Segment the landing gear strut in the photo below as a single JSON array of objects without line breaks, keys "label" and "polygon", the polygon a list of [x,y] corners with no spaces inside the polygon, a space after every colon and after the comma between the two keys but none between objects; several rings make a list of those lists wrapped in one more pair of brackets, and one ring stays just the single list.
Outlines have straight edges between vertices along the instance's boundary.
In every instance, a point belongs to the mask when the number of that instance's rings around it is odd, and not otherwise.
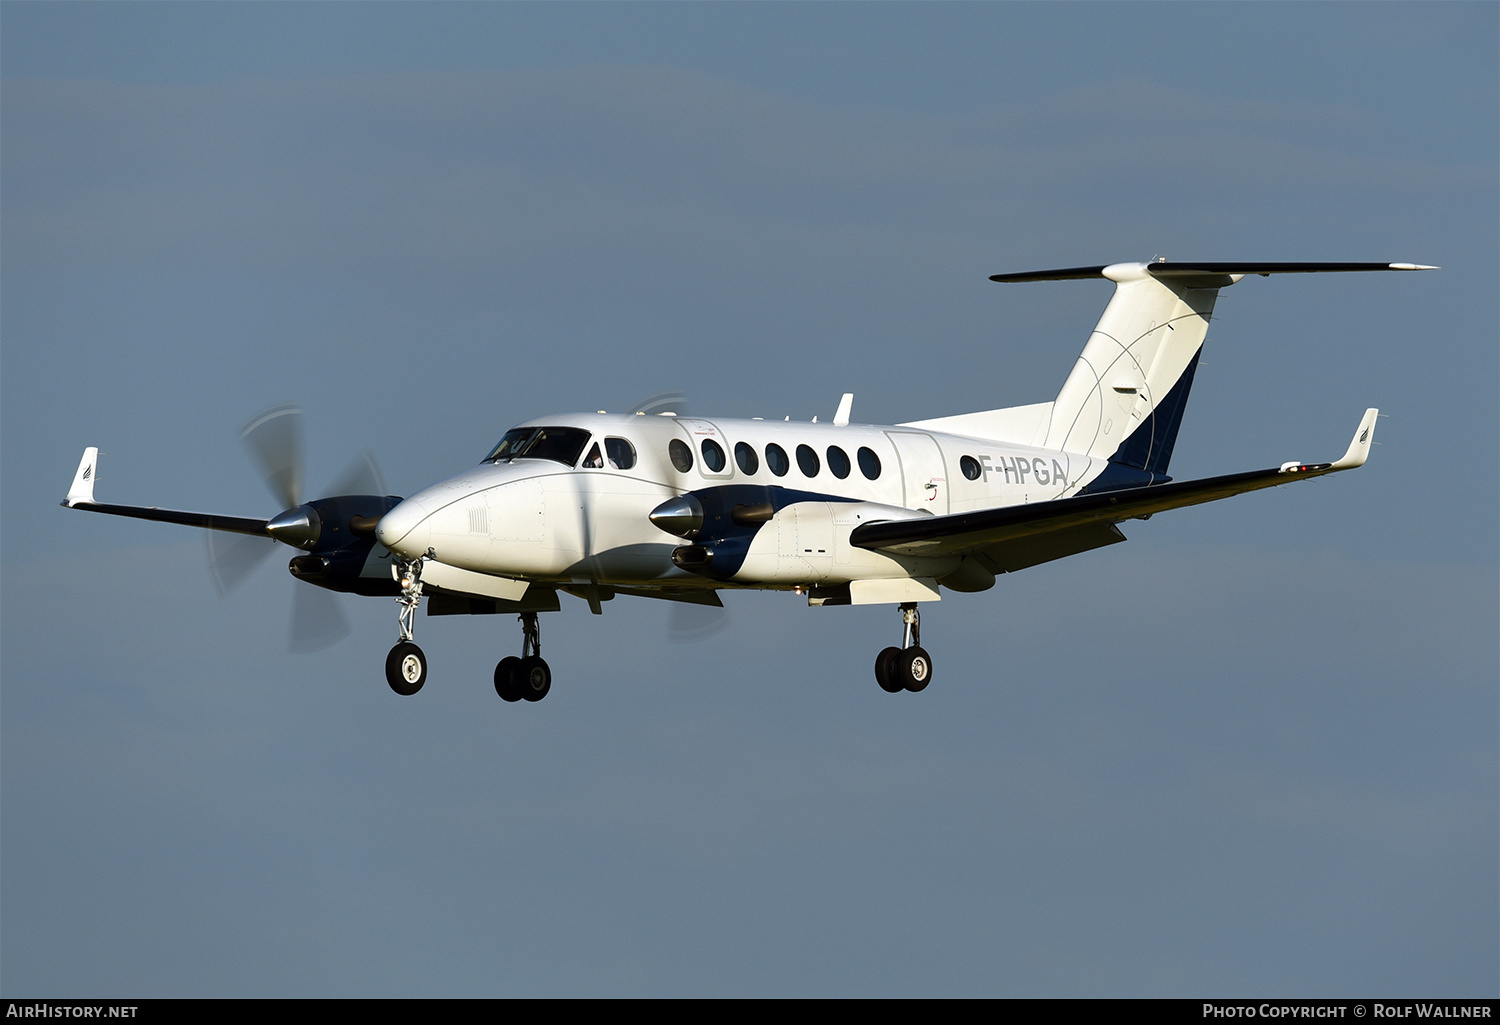
[{"label": "landing gear strut", "polygon": [[931,657],[920,645],[920,616],[916,603],[904,603],[899,606],[903,616],[903,647],[887,647],[878,654],[874,673],[881,688],[890,694],[904,690],[918,692],[926,688],[932,677],[933,670]]},{"label": "landing gear strut", "polygon": [[413,642],[414,630],[414,617],[422,596],[421,574],[424,557],[420,557],[409,563],[398,563],[399,579],[402,592],[397,601],[401,608],[398,616],[400,639],[388,654],[385,667],[387,682],[394,692],[403,696],[415,695],[426,681],[428,668],[425,653]]},{"label": "landing gear strut", "polygon": [[526,612],[519,615],[523,629],[523,657],[507,656],[497,664],[494,675],[494,683],[497,694],[505,701],[512,702],[521,700],[540,701],[549,693],[551,682],[550,669],[540,653],[540,634],[536,612]]}]

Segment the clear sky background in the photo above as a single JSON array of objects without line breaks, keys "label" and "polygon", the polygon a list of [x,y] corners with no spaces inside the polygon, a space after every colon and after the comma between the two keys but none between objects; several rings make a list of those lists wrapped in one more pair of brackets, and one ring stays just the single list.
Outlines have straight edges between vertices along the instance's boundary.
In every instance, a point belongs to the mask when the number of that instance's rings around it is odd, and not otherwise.
[{"label": "clear sky background", "polygon": [[[3,458],[3,631],[0,664],[0,987],[6,995],[1497,995],[1497,895],[1497,280],[1498,7],[1493,4],[360,5],[0,4],[0,454]],[[541,705],[502,704],[489,677],[521,637],[509,617],[418,619],[432,674],[420,696],[397,698],[381,677],[397,621],[393,601],[343,598],[354,633],[316,656],[286,653],[292,582],[275,558],[227,600],[214,597],[197,531],[59,509],[83,447],[102,447],[101,500],[266,516],[277,510],[235,437],[247,417],[288,399],[307,409],[312,491],[369,448],[400,495],[473,465],[511,423],[566,410],[620,409],[673,389],[705,415],[828,418],[847,389],[858,421],[891,422],[1052,399],[1110,293],[1106,281],[996,286],[989,274],[1156,257],[1184,260],[1398,260],[1443,265],[1431,274],[1251,278],[1222,293],[1172,466],[1179,479],[1338,456],[1367,405],[1386,411],[1365,469],[1126,525],[1130,543],[1035,568],[923,610],[936,679],[923,695],[881,693],[870,666],[901,629],[894,607],[808,609],[794,595],[729,595],[729,629],[675,641],[668,607],[631,597],[542,618],[554,689]]]}]

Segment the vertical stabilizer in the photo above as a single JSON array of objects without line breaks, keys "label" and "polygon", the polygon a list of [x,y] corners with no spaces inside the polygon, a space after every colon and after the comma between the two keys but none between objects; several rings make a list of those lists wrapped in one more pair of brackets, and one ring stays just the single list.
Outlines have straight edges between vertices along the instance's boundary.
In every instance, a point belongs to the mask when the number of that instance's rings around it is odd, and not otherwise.
[{"label": "vertical stabilizer", "polygon": [[1165,475],[1219,289],[1238,279],[1223,273],[1157,277],[1143,264],[1121,264],[1103,268],[1102,275],[1116,282],[1116,290],[1053,405],[1044,446],[1078,452],[1157,475]]}]

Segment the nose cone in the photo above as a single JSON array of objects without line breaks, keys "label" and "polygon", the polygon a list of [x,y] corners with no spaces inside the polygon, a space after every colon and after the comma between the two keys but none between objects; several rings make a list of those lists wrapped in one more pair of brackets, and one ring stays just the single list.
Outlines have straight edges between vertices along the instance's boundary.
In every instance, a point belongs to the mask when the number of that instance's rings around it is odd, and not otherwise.
[{"label": "nose cone", "polygon": [[394,553],[409,558],[424,554],[430,546],[431,529],[428,520],[428,512],[423,506],[411,499],[403,501],[381,517],[375,531],[378,541]]}]

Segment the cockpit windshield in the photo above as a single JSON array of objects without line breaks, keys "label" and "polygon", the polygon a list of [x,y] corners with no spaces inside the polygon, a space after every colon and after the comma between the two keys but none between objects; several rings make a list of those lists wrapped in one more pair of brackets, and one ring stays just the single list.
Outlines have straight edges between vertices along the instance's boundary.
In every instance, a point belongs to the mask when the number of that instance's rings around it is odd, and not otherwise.
[{"label": "cockpit windshield", "polygon": [[584,446],[590,438],[590,431],[569,427],[522,427],[508,431],[493,450],[485,457],[484,462],[507,462],[519,458],[533,458],[553,460],[570,467],[575,465]]}]

